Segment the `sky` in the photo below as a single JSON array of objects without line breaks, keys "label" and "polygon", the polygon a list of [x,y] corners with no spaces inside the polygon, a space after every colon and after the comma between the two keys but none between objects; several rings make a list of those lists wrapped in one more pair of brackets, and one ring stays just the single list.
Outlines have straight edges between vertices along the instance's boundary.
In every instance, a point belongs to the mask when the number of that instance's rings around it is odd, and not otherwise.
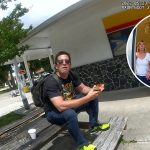
[{"label": "sky", "polygon": [[16,3],[21,2],[22,6],[23,6],[29,9],[29,12],[22,17],[21,19],[24,24],[24,27],[29,27],[27,26],[32,25],[34,27],[38,26],[40,24],[44,21],[56,14],[64,9],[77,2],[81,0],[17,0],[17,1],[12,3],[12,2],[7,6],[10,8],[6,10],[8,11],[4,11],[0,10],[0,20],[4,17],[6,17],[13,9]]}]

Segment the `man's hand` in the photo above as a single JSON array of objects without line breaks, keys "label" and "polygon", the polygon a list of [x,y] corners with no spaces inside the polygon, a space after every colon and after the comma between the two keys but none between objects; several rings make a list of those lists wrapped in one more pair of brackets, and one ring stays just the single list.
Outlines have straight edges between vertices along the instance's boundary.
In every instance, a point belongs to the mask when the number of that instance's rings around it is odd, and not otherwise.
[{"label": "man's hand", "polygon": [[95,99],[104,89],[104,84],[98,84],[97,86],[93,86],[93,87],[89,92],[87,95],[91,100]]},{"label": "man's hand", "polygon": [[94,100],[100,93],[102,91],[94,91],[92,88],[88,93],[87,95],[90,100]]},{"label": "man's hand", "polygon": [[104,84],[98,84],[93,86],[94,91],[101,91],[101,93],[104,89]]}]

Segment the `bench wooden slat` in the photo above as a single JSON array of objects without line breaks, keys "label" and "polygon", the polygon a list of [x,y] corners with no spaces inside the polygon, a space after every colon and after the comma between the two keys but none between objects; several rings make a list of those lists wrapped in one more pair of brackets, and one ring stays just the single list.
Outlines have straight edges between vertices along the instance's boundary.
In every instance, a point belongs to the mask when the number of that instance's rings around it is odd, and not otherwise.
[{"label": "bench wooden slat", "polygon": [[113,150],[116,146],[118,142],[120,137],[121,137],[122,132],[125,126],[125,123],[122,118],[118,118],[117,122],[115,122],[117,123],[113,125],[116,125],[113,131],[112,129],[107,139],[101,148],[101,150],[107,150],[105,149]]},{"label": "bench wooden slat", "polygon": [[125,128],[127,120],[127,118],[121,117],[115,117],[111,119],[110,122],[111,125],[109,130],[101,132],[98,133],[98,138],[97,136],[96,140],[92,143],[97,146],[97,150],[113,150],[116,146],[120,138],[124,128]]},{"label": "bench wooden slat", "polygon": [[39,118],[33,121],[28,124],[25,125],[19,129],[14,133],[12,133],[13,139],[8,142],[7,144],[3,145],[1,145],[1,150],[11,149],[12,150],[12,149],[16,150],[17,149],[22,145],[23,145],[31,140],[31,139],[28,133],[28,129],[31,128],[36,128],[37,130],[37,135],[41,133],[39,132],[41,132],[50,126],[52,125],[44,118],[42,117]]},{"label": "bench wooden slat", "polygon": [[31,113],[26,116],[22,118],[24,119],[21,119],[15,122],[1,128],[0,131],[0,135],[1,135],[5,132],[6,132],[11,129],[15,128],[20,125],[23,124],[24,124],[31,120],[32,119],[37,118],[35,117],[39,117],[37,116],[43,113],[44,113],[43,110],[44,109],[38,108],[36,109],[35,109],[31,112],[33,113]]},{"label": "bench wooden slat", "polygon": [[61,126],[53,125],[51,126],[43,131],[44,132],[41,132],[39,137],[36,138],[36,140],[31,140],[25,144],[18,148],[20,149],[17,150],[28,150],[30,149],[35,150],[33,149],[37,150],[41,148],[43,146],[49,141],[57,134],[60,132],[65,125]]},{"label": "bench wooden slat", "polygon": [[120,126],[114,135],[114,136],[109,145],[109,149],[111,150],[115,149],[116,146],[122,134],[124,128],[125,128],[127,120],[127,118],[123,118],[122,122],[121,122]]},{"label": "bench wooden slat", "polygon": [[[122,121],[120,120],[122,119],[117,117],[115,121],[115,123],[114,121],[110,128],[106,133],[107,133],[107,139],[104,141],[103,142],[101,145],[99,145],[100,148],[104,150],[106,147],[106,150],[110,142],[113,138],[114,134],[116,134],[116,130],[118,126],[120,121]],[[103,135],[104,134],[101,134],[101,138]]]},{"label": "bench wooden slat", "polygon": [[[106,140],[108,136],[108,131],[102,132],[101,130],[99,133],[98,131],[97,137],[94,141],[93,144],[97,146],[104,143],[105,139]],[[115,121],[116,123],[117,117],[112,117],[114,118],[111,118],[109,122],[111,126],[112,129],[114,127],[112,126],[114,123]]]}]

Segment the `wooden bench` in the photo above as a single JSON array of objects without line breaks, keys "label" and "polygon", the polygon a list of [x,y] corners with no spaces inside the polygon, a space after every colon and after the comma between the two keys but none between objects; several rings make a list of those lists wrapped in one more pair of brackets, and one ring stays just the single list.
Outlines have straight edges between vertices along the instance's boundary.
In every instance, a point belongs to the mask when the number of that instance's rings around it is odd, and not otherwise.
[{"label": "wooden bench", "polygon": [[24,126],[22,125],[26,124],[32,120],[33,120],[38,117],[42,115],[44,115],[43,109],[39,108],[34,108],[33,110],[28,113],[25,117],[22,118],[24,119],[21,119],[8,125],[1,128],[0,129],[0,136],[5,133],[6,133],[10,130],[15,130],[15,128],[19,126]]},{"label": "wooden bench", "polygon": [[[48,122],[47,122],[46,118],[43,118],[43,116],[41,116],[28,123],[21,126],[20,126],[19,130],[18,130],[13,133],[12,131],[11,133],[13,137],[11,140],[4,144],[0,144],[1,150],[7,150],[5,149],[14,150],[29,150],[34,149],[38,150],[59,134],[65,126],[66,125],[61,126],[53,125]],[[121,117],[114,117],[110,119],[110,123],[111,125],[110,129],[104,132],[98,132],[95,137],[97,137],[96,138],[93,143],[95,145],[96,145],[98,150],[113,150],[116,146],[122,134],[123,130],[125,127],[127,122],[127,118]],[[27,132],[29,128],[36,128],[37,130],[37,138],[34,140],[32,140]]]},{"label": "wooden bench", "polygon": [[[50,124],[44,116],[43,110],[39,109],[38,111],[34,112],[33,113],[33,114],[26,117],[13,124],[9,125],[8,126],[1,129],[0,132],[0,144],[1,150],[7,150],[5,149],[13,150],[34,149],[38,149],[44,145],[49,140],[54,137],[56,133],[60,131],[63,127]],[[37,139],[33,141],[27,131],[31,128],[35,128],[37,131]]]},{"label": "wooden bench", "polygon": [[96,139],[95,139],[93,143],[97,148],[97,150],[114,150],[117,145],[118,142],[121,136],[123,131],[126,127],[127,123],[127,118],[125,117],[114,117],[112,118],[111,118],[109,122],[110,122],[111,125],[109,130],[108,130],[104,132],[99,132]]}]

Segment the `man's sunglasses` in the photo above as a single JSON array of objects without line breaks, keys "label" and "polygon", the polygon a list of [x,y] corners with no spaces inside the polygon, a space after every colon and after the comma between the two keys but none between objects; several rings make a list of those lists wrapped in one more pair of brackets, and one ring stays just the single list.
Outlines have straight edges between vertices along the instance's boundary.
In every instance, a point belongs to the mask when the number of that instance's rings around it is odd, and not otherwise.
[{"label": "man's sunglasses", "polygon": [[59,60],[58,59],[57,64],[61,64],[60,65],[65,63],[66,64],[70,64],[71,63],[70,60],[65,59],[63,60]]}]

